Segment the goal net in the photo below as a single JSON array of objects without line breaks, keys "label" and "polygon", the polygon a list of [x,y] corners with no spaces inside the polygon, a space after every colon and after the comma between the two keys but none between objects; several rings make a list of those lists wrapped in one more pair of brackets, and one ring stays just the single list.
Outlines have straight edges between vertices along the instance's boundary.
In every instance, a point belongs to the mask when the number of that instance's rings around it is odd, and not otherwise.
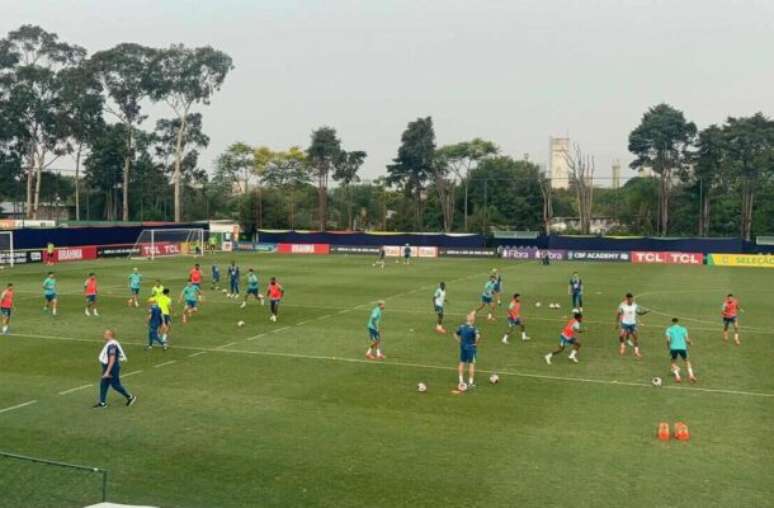
[{"label": "goal net", "polygon": [[148,259],[154,259],[158,257],[187,255],[192,256],[200,256],[204,254],[207,231],[201,228],[180,228],[178,229],[148,229],[141,231],[133,247],[130,257],[138,257]]},{"label": "goal net", "polygon": [[12,267],[14,264],[14,256],[13,231],[0,231],[0,266],[5,266],[7,265]]}]

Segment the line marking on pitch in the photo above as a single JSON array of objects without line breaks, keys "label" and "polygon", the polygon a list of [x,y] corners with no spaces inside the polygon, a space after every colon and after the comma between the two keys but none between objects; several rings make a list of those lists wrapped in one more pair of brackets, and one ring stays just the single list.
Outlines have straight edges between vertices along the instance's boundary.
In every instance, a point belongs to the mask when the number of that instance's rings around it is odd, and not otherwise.
[{"label": "line marking on pitch", "polygon": [[[226,348],[230,347],[237,344],[237,342],[233,342],[219,346],[214,349],[216,351]],[[182,347],[178,346],[176,347],[180,348]]]},{"label": "line marking on pitch", "polygon": [[201,352],[196,352],[189,355],[188,354],[188,358],[193,358],[202,355],[207,354],[207,352],[205,351],[199,351]]},{"label": "line marking on pitch", "polygon": [[63,391],[58,393],[58,395],[65,395],[78,391],[88,388],[92,388],[96,385],[90,384],[85,384],[87,385],[83,385]]},{"label": "line marking on pitch", "polygon": [[155,368],[159,368],[177,363],[177,360],[171,360],[169,361],[154,365],[153,367]]},{"label": "line marking on pitch", "polygon": [[0,414],[23,408],[34,404],[38,402],[37,400],[31,400],[26,402],[2,409],[0,409]]},{"label": "line marking on pitch", "polygon": [[276,329],[269,333],[278,333],[289,329],[291,327],[281,327],[283,328]]},{"label": "line marking on pitch", "polygon": [[143,372],[143,370],[138,370],[136,371],[135,371],[122,375],[123,378],[129,377],[134,375],[139,374]]},{"label": "line marking on pitch", "polygon": [[266,335],[268,333],[263,333],[247,338],[246,341],[253,341]]}]

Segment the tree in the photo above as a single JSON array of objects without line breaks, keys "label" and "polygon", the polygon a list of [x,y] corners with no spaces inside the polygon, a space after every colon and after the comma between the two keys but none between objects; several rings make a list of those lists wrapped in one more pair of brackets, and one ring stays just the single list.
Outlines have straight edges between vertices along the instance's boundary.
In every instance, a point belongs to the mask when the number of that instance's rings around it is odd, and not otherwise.
[{"label": "tree", "polygon": [[[464,182],[464,229],[468,231],[469,177],[471,170],[475,169],[479,162],[486,158],[494,156],[499,152],[499,148],[493,142],[484,140],[480,138],[475,138],[472,140],[444,146],[437,150],[438,157],[445,162],[448,171],[456,176],[457,182]],[[440,197],[442,202],[448,201],[450,197]],[[454,201],[453,195],[450,201]]]},{"label": "tree", "polygon": [[244,193],[250,192],[250,183],[256,176],[256,150],[252,147],[242,142],[232,143],[217,159],[215,172],[216,178],[229,183],[231,193],[234,184],[237,184]]},{"label": "tree", "polygon": [[581,234],[590,234],[591,221],[593,201],[593,181],[595,169],[595,161],[593,157],[583,153],[582,148],[575,143],[573,153],[564,152],[564,157],[567,164],[570,183],[574,190],[576,195],[576,200],[580,224],[580,230]]},{"label": "tree", "polygon": [[740,181],[742,196],[740,226],[740,234],[746,240],[751,240],[754,203],[757,188],[763,178],[767,178],[774,173],[774,123],[760,112],[751,117],[741,118],[728,118],[724,128],[726,145],[735,171]]},{"label": "tree", "polygon": [[89,155],[85,158],[86,176],[86,183],[97,192],[96,198],[102,202],[103,215],[104,220],[115,220],[118,215],[118,207],[117,190],[121,183],[127,157],[128,147],[125,141],[127,137],[127,126],[119,123],[106,126],[99,136],[94,139]]},{"label": "tree", "polygon": [[343,189],[346,195],[347,205],[347,230],[353,230],[353,203],[351,191],[351,184],[359,182],[359,178],[357,174],[364,162],[367,156],[366,152],[362,151],[353,151],[349,152],[342,150],[334,163],[335,169],[333,175],[334,180],[340,182]]},{"label": "tree", "polygon": [[63,87],[62,73],[80,63],[86,55],[86,49],[60,41],[57,35],[46,31],[39,26],[23,25],[19,29],[12,31],[0,43],[0,87],[0,95],[5,96],[4,107],[8,110],[7,118],[15,124],[12,129],[17,140],[15,148],[20,151],[20,158],[26,161],[27,217],[37,218],[43,173],[55,160],[71,151],[68,128],[73,124],[67,121],[67,106],[62,95]]},{"label": "tree", "polygon": [[317,180],[318,194],[318,199],[319,229],[324,232],[327,228],[327,202],[328,182],[331,171],[340,156],[341,150],[341,143],[334,128],[328,127],[322,127],[312,132],[310,146],[307,150],[308,157],[315,176]]},{"label": "tree", "polygon": [[135,130],[147,116],[141,113],[141,103],[151,92],[148,75],[150,63],[154,59],[155,51],[142,45],[131,43],[122,43],[113,48],[95,53],[90,60],[92,70],[112,101],[105,103],[105,110],[119,121],[124,127],[126,150],[124,150],[124,160],[122,186],[122,220],[129,221],[129,185]]},{"label": "tree", "polygon": [[537,179],[541,194],[543,206],[542,207],[543,229],[545,235],[549,235],[551,231],[551,222],[553,218],[553,190],[550,176],[546,172],[541,170],[538,174]]},{"label": "tree", "polygon": [[695,163],[692,177],[696,181],[699,193],[700,209],[698,224],[698,236],[709,236],[711,224],[711,203],[716,193],[727,186],[723,184],[727,162],[727,151],[725,135],[722,128],[714,124],[699,132],[697,143],[697,151],[695,155]]},{"label": "tree", "polygon": [[206,148],[209,144],[210,138],[203,133],[202,118],[199,113],[191,113],[185,120],[187,126],[183,138],[179,138],[180,126],[179,118],[161,119],[157,121],[155,134],[157,139],[156,154],[170,173],[180,170],[181,178],[189,181],[197,170],[199,149]]},{"label": "tree", "polygon": [[422,214],[422,196],[425,183],[432,174],[435,157],[435,136],[431,117],[417,119],[409,123],[401,138],[401,145],[398,150],[398,154],[391,165],[387,166],[388,174],[387,182],[391,185],[397,184],[402,186],[406,195],[414,197],[415,219],[414,226],[417,231],[421,231],[423,227]]},{"label": "tree", "polygon": [[[311,182],[310,166],[308,157],[300,147],[294,146],[285,151],[272,152],[262,173],[262,180],[267,185],[279,189],[287,196],[288,214],[288,224],[291,229],[296,229],[296,192],[304,186]],[[269,149],[263,148],[264,152]]]},{"label": "tree", "polygon": [[659,233],[663,236],[668,234],[669,226],[669,204],[670,192],[675,172],[685,170],[690,159],[689,149],[696,134],[696,126],[691,122],[687,122],[682,112],[666,104],[660,104],[649,109],[643,116],[640,124],[629,134],[629,150],[637,157],[629,166],[634,169],[651,169],[659,176],[659,200],[658,215]]},{"label": "tree", "polygon": [[184,142],[189,124],[191,109],[195,104],[209,105],[212,95],[220,89],[228,73],[234,68],[231,57],[225,53],[208,46],[197,48],[187,48],[182,45],[173,45],[169,49],[156,51],[149,72],[149,96],[155,101],[164,101],[172,110],[178,119],[173,174],[174,196],[174,221],[181,222],[181,183],[184,152]]}]

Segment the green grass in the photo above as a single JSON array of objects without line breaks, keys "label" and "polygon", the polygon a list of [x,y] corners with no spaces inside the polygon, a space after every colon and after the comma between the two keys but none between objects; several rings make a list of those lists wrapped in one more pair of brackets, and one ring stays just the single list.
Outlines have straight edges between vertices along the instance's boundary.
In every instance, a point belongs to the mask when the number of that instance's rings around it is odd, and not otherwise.
[{"label": "green grass", "polygon": [[[269,323],[267,308],[252,303],[244,310],[220,293],[209,292],[200,313],[185,327],[177,319],[169,351],[143,352],[146,333],[143,310],[126,308],[126,277],[135,263],[145,275],[144,295],[157,276],[177,293],[184,283],[191,259],[138,262],[111,260],[58,266],[61,313],[55,319],[42,312],[41,284],[46,267],[29,265],[0,272],[0,284],[13,280],[19,292],[11,336],[0,338],[0,410],[35,399],[34,404],[0,414],[0,450],[110,469],[109,497],[112,501],[172,507],[311,506],[761,506],[772,505],[774,389],[767,294],[774,283],[774,270],[566,263],[546,267],[524,263],[449,259],[423,260],[409,267],[390,263],[384,272],[375,271],[365,257],[292,257],[236,254],[244,273],[250,265],[259,270],[262,285],[275,274],[288,290],[278,323]],[[500,345],[504,322],[480,323],[483,337],[478,366],[483,371],[500,373],[501,383],[492,387],[479,375],[479,390],[455,396],[457,347],[451,337],[433,333],[432,290],[440,279],[449,284],[448,327],[452,328],[477,301],[487,272],[495,263],[504,269],[506,291],[521,291],[531,342]],[[0,506],[81,506],[99,496],[98,478],[76,479],[45,467],[20,466],[0,458]],[[130,359],[123,367],[125,385],[139,396],[136,406],[127,409],[113,392],[108,410],[92,410],[97,387],[58,393],[98,381],[97,357],[103,328],[115,327]],[[551,367],[541,357],[555,346],[567,310],[566,281],[575,268],[584,278],[587,328],[578,365],[558,356]],[[662,333],[672,314],[682,317],[696,343],[690,351],[700,383],[676,386],[670,378]],[[613,314],[623,294],[631,289],[652,312],[642,320],[643,360],[618,356]],[[719,312],[723,295],[737,292],[745,309],[741,348],[721,343]],[[383,324],[385,363],[365,362],[367,316],[373,300],[387,299]],[[81,284],[87,271],[97,271],[101,288],[99,319],[82,314]],[[659,421],[686,421],[693,436],[689,442],[659,442],[655,436]],[[665,388],[650,387],[652,376],[664,377]],[[419,380],[430,386],[426,394],[415,392]],[[561,302],[562,310],[547,309],[550,301]],[[93,488],[94,498],[83,499],[83,490]],[[216,256],[223,268],[231,256]]]}]

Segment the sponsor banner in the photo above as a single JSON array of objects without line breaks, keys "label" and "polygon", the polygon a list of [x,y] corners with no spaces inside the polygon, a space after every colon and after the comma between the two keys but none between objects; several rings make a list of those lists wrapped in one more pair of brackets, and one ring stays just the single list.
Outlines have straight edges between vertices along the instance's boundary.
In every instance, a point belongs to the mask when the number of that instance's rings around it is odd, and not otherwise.
[{"label": "sponsor banner", "polygon": [[236,242],[236,246],[237,250],[245,250],[250,251],[255,250],[255,246],[256,245],[251,242],[247,242],[239,241],[241,242]]},{"label": "sponsor banner", "polygon": [[[33,251],[28,251],[14,251],[13,256],[13,265],[33,263],[39,263],[43,262],[43,255],[42,251],[35,250]],[[6,265],[10,264],[11,258],[10,252],[6,251],[0,251],[0,265]]]},{"label": "sponsor banner", "polygon": [[[411,258],[433,258],[438,256],[438,248],[434,247],[420,246],[422,247],[410,246]],[[386,257],[403,257],[404,253],[404,246],[385,245],[384,248]]]},{"label": "sponsor banner", "polygon": [[502,252],[502,256],[504,259],[525,260],[538,260],[542,259],[547,255],[551,261],[565,260],[567,257],[567,251],[563,250],[528,248],[505,248]]},{"label": "sponsor banner", "polygon": [[631,262],[638,264],[672,264],[695,265],[702,265],[704,262],[704,255],[700,253],[674,252],[653,252],[631,251]]},{"label": "sponsor banner", "polygon": [[377,255],[379,251],[379,246],[349,246],[331,245],[330,250],[331,254],[354,254],[373,255]]},{"label": "sponsor banner", "polygon": [[279,243],[277,246],[277,252],[288,254],[306,254],[327,255],[330,251],[330,244],[306,244],[284,243]]},{"label": "sponsor banner", "polygon": [[714,253],[707,254],[707,264],[718,266],[743,267],[755,267],[774,268],[774,255],[770,254],[736,254]]},{"label": "sponsor banner", "polygon": [[179,244],[170,242],[158,242],[154,244],[141,244],[140,249],[143,257],[174,255],[181,254],[182,252]]},{"label": "sponsor banner", "polygon": [[221,244],[221,250],[225,252],[229,252],[233,251],[234,245],[232,241],[228,240],[229,241],[223,241]]},{"label": "sponsor banner", "polygon": [[630,253],[625,251],[567,251],[567,259],[577,261],[592,261],[615,262],[630,262]]},{"label": "sponsor banner", "polygon": [[62,247],[56,249],[54,257],[56,262],[64,262],[88,260],[92,260],[97,258],[97,250],[96,246],[83,246],[81,247]]},{"label": "sponsor banner", "polygon": [[97,247],[97,258],[108,257],[123,257],[138,256],[140,253],[140,248],[134,247],[134,245],[128,244],[122,245],[114,245],[101,247]]},{"label": "sponsor banner", "polygon": [[495,257],[497,253],[496,249],[480,248],[441,248],[439,251],[439,256],[462,257],[485,257],[483,258]]},{"label": "sponsor banner", "polygon": [[277,250],[277,244],[275,243],[257,243],[255,246],[255,250],[261,252],[276,252]]}]

